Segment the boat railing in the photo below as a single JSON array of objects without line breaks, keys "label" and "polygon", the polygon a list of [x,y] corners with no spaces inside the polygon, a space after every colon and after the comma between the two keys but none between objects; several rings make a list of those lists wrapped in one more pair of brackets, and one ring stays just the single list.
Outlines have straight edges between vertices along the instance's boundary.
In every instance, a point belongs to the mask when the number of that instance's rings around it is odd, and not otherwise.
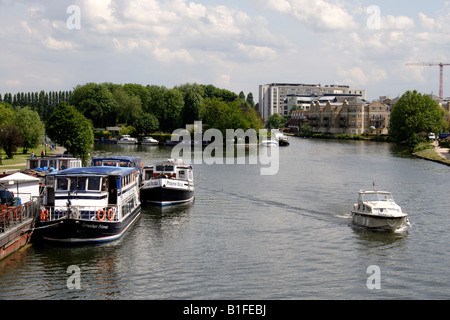
[{"label": "boat railing", "polygon": [[14,206],[0,205],[0,233],[6,232],[8,228],[13,227],[27,220],[35,217],[36,209],[38,205],[37,202],[32,200],[18,206]]},{"label": "boat railing", "polygon": [[99,207],[101,206],[79,206],[73,205],[61,207],[47,206],[40,209],[40,221],[50,221],[63,219],[68,218],[90,221],[100,221],[111,222],[119,220],[118,210],[117,206]]}]

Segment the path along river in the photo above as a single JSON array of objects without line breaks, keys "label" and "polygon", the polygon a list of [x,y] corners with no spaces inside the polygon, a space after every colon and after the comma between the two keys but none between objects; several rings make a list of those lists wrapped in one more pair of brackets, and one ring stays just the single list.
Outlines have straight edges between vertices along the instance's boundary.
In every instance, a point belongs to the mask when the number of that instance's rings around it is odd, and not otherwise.
[{"label": "path along river", "polygon": [[[67,247],[50,244],[33,245],[0,262],[0,299],[286,299],[450,299],[450,265],[449,166],[400,155],[392,144],[360,141],[338,142],[291,137],[291,146],[279,148],[279,169],[276,175],[260,175],[261,164],[195,164],[196,198],[192,204],[164,209],[143,206],[140,217],[120,240],[106,244]],[[360,189],[371,189],[374,181],[378,190],[384,189],[392,192],[397,202],[407,210],[412,226],[407,230],[395,233],[369,231],[350,226],[349,212]],[[115,145],[96,145],[93,155],[138,155],[146,165],[171,156],[171,148]],[[80,289],[71,289],[67,284],[71,265],[80,270]]]}]

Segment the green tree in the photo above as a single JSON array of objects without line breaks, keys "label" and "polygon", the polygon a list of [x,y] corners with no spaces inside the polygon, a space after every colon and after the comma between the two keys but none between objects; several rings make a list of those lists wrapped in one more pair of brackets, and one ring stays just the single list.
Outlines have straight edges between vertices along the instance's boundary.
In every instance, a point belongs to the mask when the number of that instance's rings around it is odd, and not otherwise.
[{"label": "green tree", "polygon": [[278,129],[284,127],[287,122],[285,118],[276,113],[268,117],[266,124],[266,128],[270,130],[271,129]]},{"label": "green tree", "polygon": [[250,107],[253,108],[255,107],[254,98],[253,99],[253,95],[250,91],[250,93],[248,93],[246,100]]},{"label": "green tree", "polygon": [[193,121],[199,120],[199,114],[200,106],[203,100],[204,94],[204,88],[196,83],[192,84],[187,83],[183,85],[174,87],[182,93],[184,101],[184,106],[182,112],[183,124],[191,124],[195,122]]},{"label": "green tree", "polygon": [[86,163],[92,145],[94,141],[94,136],[92,126],[89,120],[84,117],[83,114],[78,111],[73,107],[69,106],[63,102],[58,106],[56,107],[46,124],[46,131],[50,139],[65,147],[69,153],[77,157],[79,157]]},{"label": "green tree", "polygon": [[155,131],[159,128],[159,122],[155,115],[148,113],[146,113],[136,121],[135,127],[138,134],[147,134],[151,133]]},{"label": "green tree", "polygon": [[102,84],[88,83],[82,86],[77,86],[72,93],[71,98],[71,104],[87,118],[90,119],[95,127],[104,127],[110,125],[115,125],[117,122],[117,103],[112,94],[108,88],[108,84]]},{"label": "green tree", "polygon": [[128,125],[134,125],[135,121],[139,118],[142,113],[142,105],[141,100],[138,96],[134,95],[130,95],[124,90],[122,86],[116,85],[110,90],[116,102],[117,108],[117,115],[116,122],[121,123]]},{"label": "green tree", "polygon": [[405,92],[394,106],[391,113],[389,134],[392,139],[399,144],[406,144],[412,151],[416,145],[425,140],[427,132],[441,132],[445,126],[444,118],[445,114],[444,109],[440,107],[438,103],[429,96],[421,94],[414,90],[413,92],[409,91]]},{"label": "green tree", "polygon": [[6,126],[7,124],[11,124],[14,122],[15,116],[14,108],[8,103],[4,102],[0,102],[0,126]]},{"label": "green tree", "polygon": [[38,113],[34,111],[29,107],[20,108],[16,113],[15,118],[15,124],[23,140],[22,147],[23,145],[23,153],[26,154],[29,148],[33,148],[38,146],[39,142],[43,141],[45,130],[45,125],[41,120]]}]

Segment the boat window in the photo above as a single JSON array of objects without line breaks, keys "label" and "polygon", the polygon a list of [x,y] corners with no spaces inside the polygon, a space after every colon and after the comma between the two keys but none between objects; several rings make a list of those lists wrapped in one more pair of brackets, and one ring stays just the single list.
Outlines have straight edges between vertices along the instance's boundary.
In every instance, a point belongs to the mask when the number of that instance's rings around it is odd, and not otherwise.
[{"label": "boat window", "polygon": [[156,171],[164,171],[164,165],[157,165],[156,167]]},{"label": "boat window", "polygon": [[30,169],[33,169],[38,167],[39,165],[39,161],[37,160],[30,160]]},{"label": "boat window", "polygon": [[88,190],[94,191],[98,191],[100,188],[100,182],[101,178],[99,177],[90,177],[88,180]]},{"label": "boat window", "polygon": [[72,191],[76,191],[85,190],[86,188],[86,178],[80,177],[73,177],[71,178],[70,179],[70,190]]},{"label": "boat window", "polygon": [[68,161],[66,160],[60,160],[60,170],[68,169],[67,168],[68,166],[67,165]]},{"label": "boat window", "polygon": [[46,167],[47,167],[47,160],[41,160],[40,165],[41,168]]},{"label": "boat window", "polygon": [[67,190],[68,188],[68,182],[67,178],[63,177],[59,177],[61,178],[57,178],[56,189],[59,190]]},{"label": "boat window", "polygon": [[145,173],[145,180],[148,180],[152,178],[153,176],[153,170],[146,170]]},{"label": "boat window", "polygon": [[172,165],[165,165],[164,170],[165,171],[173,171],[174,170],[174,166]]},{"label": "boat window", "polygon": [[49,160],[49,162],[48,166],[53,168],[57,168],[57,161],[55,160]]}]

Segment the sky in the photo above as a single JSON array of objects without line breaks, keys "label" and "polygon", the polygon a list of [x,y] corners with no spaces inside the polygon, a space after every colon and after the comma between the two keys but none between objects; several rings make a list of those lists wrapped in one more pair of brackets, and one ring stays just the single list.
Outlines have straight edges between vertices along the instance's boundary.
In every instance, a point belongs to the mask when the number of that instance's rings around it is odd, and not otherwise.
[{"label": "sky", "polygon": [[[238,93],[243,91],[246,96],[250,91],[257,103],[259,85],[277,82],[330,85],[338,84],[366,90],[367,99],[371,101],[382,96],[396,97],[409,90],[439,95],[439,70],[437,66],[428,67],[406,66],[407,62],[437,62],[450,63],[450,1],[397,0],[393,1],[338,0],[67,0],[0,0],[0,94],[6,93],[71,90],[77,86],[90,82],[134,83],[164,86],[168,88],[187,83],[209,84]],[[450,65],[444,69],[444,97],[450,97]]]}]

